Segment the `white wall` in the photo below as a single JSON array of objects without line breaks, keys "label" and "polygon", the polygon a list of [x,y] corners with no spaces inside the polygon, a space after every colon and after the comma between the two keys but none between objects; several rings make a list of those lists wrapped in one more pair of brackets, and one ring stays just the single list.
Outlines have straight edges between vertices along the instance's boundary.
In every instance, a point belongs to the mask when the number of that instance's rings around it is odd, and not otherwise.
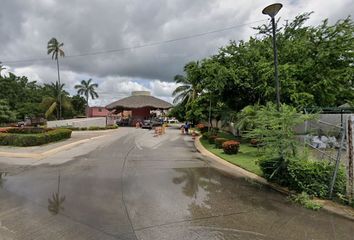
[{"label": "white wall", "polygon": [[95,118],[89,118],[75,119],[71,119],[52,121],[48,121],[47,123],[47,127],[51,128],[60,127],[76,127],[80,128],[87,127],[106,127],[106,118],[104,117],[99,117]]}]

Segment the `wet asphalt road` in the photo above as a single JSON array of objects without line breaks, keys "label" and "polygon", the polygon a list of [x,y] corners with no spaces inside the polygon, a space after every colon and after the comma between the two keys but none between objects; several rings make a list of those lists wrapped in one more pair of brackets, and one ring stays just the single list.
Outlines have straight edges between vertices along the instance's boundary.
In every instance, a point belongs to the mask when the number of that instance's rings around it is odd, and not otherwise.
[{"label": "wet asphalt road", "polygon": [[284,196],[261,185],[239,178],[231,177],[222,171],[216,170],[209,160],[197,153],[189,136],[180,136],[178,130],[169,130],[166,136],[154,138],[151,131],[131,128],[120,128],[116,138],[98,142],[96,147],[71,161],[59,166],[41,166],[13,169],[0,184],[0,240],[7,239],[136,239],[152,240],[163,239],[169,240],[196,239],[347,239],[354,240],[354,222],[322,211],[316,212],[304,209],[288,202]]}]

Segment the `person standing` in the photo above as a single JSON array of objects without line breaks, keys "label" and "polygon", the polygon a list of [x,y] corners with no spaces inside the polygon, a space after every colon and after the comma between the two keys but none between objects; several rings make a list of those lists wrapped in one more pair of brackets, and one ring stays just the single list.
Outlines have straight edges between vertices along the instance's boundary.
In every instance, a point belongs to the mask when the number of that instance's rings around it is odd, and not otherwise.
[{"label": "person standing", "polygon": [[187,120],[184,126],[185,134],[187,134],[188,136],[189,132],[190,124]]}]

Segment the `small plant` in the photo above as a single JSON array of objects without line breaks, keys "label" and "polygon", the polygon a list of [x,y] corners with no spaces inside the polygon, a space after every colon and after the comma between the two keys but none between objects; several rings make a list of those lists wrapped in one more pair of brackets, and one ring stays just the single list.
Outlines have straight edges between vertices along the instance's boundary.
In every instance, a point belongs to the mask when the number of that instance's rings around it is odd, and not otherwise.
[{"label": "small plant", "polygon": [[227,141],[229,140],[225,138],[221,138],[217,137],[219,138],[215,138],[215,147],[219,149],[223,148],[222,147],[222,144]]},{"label": "small plant", "polygon": [[229,154],[237,154],[239,150],[240,142],[233,140],[228,140],[230,141],[225,141],[222,145],[222,146],[224,153]]},{"label": "small plant", "polygon": [[208,139],[209,144],[214,144],[215,143],[215,139],[219,136],[215,135],[210,135],[209,134]]},{"label": "small plant", "polygon": [[293,195],[289,197],[292,202],[299,204],[303,206],[308,209],[314,210],[316,211],[322,208],[323,206],[320,204],[314,201],[312,197],[305,192],[300,193],[302,194]]},{"label": "small plant", "polygon": [[262,145],[263,144],[259,141],[261,140],[255,139],[251,139],[250,142],[251,146],[256,147],[258,147]]},{"label": "small plant", "polygon": [[217,135],[219,132],[219,128],[211,128],[210,131],[213,135]]},{"label": "small plant", "polygon": [[208,129],[204,124],[200,123],[196,125],[196,128],[201,132],[199,133],[203,133],[202,134],[208,131]]}]

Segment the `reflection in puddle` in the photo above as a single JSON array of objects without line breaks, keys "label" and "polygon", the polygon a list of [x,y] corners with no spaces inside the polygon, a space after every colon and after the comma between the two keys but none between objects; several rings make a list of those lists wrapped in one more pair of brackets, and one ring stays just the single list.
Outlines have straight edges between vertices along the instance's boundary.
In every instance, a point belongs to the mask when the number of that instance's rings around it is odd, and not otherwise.
[{"label": "reflection in puddle", "polygon": [[60,192],[61,176],[59,171],[58,176],[58,180],[57,191],[52,193],[52,194],[51,198],[48,198],[48,209],[53,215],[57,215],[60,211],[64,211],[63,202],[64,204],[65,199],[65,195],[63,196],[61,196]]},{"label": "reflection in puddle", "polygon": [[4,177],[7,175],[7,172],[1,172],[0,170],[0,187],[4,186],[3,185],[4,180],[5,181]]}]

